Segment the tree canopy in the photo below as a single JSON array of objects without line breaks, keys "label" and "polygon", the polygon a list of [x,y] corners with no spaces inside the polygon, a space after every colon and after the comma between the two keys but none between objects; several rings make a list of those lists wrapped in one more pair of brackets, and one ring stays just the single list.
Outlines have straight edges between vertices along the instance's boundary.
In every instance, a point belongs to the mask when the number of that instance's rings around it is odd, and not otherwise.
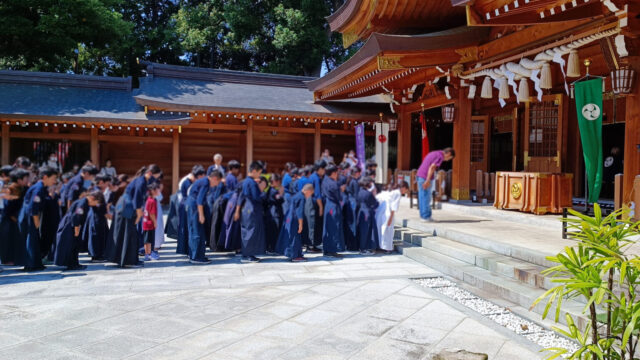
[{"label": "tree canopy", "polygon": [[21,70],[52,71],[116,76],[139,75],[142,68],[137,64],[137,59],[172,64],[299,75],[319,76],[322,67],[330,70],[348,58],[359,45],[343,50],[340,34],[331,34],[325,18],[339,7],[345,0],[64,0],[3,0],[0,5],[0,68]]}]

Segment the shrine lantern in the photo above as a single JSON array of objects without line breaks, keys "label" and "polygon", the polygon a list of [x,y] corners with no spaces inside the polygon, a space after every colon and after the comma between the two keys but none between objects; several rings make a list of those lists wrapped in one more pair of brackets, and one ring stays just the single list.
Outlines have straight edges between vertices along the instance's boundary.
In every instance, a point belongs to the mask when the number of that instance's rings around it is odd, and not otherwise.
[{"label": "shrine lantern", "polygon": [[625,67],[618,69],[611,72],[611,79],[612,89],[615,95],[626,95],[631,93],[633,88],[634,81],[635,75],[635,70],[629,67]]},{"label": "shrine lantern", "polygon": [[452,104],[448,105],[442,106],[442,118],[443,122],[448,123],[453,123],[455,118],[455,105]]},{"label": "shrine lantern", "polygon": [[394,132],[397,131],[397,122],[398,122],[397,118],[390,118],[388,119],[389,125],[389,131],[390,131]]}]

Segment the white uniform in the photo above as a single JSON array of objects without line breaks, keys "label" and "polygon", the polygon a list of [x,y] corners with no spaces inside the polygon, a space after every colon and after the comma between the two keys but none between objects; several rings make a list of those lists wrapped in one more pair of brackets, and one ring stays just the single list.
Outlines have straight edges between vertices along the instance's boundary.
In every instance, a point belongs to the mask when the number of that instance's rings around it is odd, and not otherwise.
[{"label": "white uniform", "polygon": [[393,241],[395,217],[392,221],[391,226],[387,226],[392,211],[397,213],[402,195],[400,190],[394,190],[392,191],[384,191],[377,195],[376,198],[379,202],[379,206],[376,212],[376,221],[379,234],[380,248],[384,250],[391,251],[393,250]]}]

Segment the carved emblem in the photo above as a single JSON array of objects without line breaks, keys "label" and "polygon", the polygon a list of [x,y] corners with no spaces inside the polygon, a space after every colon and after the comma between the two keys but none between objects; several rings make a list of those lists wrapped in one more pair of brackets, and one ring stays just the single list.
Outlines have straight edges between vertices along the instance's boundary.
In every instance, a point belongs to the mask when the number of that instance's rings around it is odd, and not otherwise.
[{"label": "carved emblem", "polygon": [[518,200],[522,195],[522,184],[518,182],[511,184],[510,192],[513,199]]},{"label": "carved emblem", "polygon": [[478,47],[476,46],[472,46],[474,47],[470,47],[458,49],[455,50],[456,53],[461,56],[459,63],[462,63],[474,61],[478,60]]},{"label": "carved emblem", "polygon": [[378,63],[378,69],[381,70],[385,70],[402,69],[403,67],[400,63],[400,56],[379,56],[377,57]]}]

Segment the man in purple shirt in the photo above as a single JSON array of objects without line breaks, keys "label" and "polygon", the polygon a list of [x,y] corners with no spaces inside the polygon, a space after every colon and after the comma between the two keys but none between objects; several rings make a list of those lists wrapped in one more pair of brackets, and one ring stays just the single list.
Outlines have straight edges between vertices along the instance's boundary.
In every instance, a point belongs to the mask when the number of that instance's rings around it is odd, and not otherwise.
[{"label": "man in purple shirt", "polygon": [[435,173],[443,161],[451,161],[455,156],[455,152],[453,148],[448,147],[442,150],[433,151],[427,154],[417,172],[418,192],[418,201],[420,216],[423,220],[430,222],[433,221],[431,217],[431,197],[434,190],[435,180],[434,182]]}]

